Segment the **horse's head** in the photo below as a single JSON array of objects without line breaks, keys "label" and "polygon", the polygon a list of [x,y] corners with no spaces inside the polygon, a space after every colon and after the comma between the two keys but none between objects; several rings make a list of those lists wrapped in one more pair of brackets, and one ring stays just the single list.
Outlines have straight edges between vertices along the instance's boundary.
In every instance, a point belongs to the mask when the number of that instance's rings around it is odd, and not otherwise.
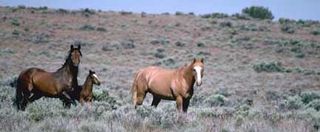
[{"label": "horse's head", "polygon": [[89,71],[89,75],[93,81],[93,84],[100,85],[101,84],[99,79],[97,75],[96,75],[94,71],[90,70]]},{"label": "horse's head", "polygon": [[70,56],[69,54],[72,63],[74,67],[75,66],[78,66],[80,63],[80,59],[82,55],[81,50],[80,52],[81,47],[79,44],[77,48],[75,48],[72,44],[70,47]]},{"label": "horse's head", "polygon": [[199,59],[194,58],[193,63],[192,61],[193,73],[194,77],[196,81],[197,86],[200,86],[202,83],[202,79],[204,71],[204,62],[203,58]]}]

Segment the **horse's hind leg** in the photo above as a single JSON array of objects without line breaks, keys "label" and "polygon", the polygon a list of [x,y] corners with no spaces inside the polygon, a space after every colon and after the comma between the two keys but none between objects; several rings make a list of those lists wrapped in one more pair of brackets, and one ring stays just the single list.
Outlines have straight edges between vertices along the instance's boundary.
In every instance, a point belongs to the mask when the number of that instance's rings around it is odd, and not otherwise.
[{"label": "horse's hind leg", "polygon": [[153,95],[153,100],[151,106],[157,107],[159,103],[161,100],[161,98],[160,98],[155,95]]}]

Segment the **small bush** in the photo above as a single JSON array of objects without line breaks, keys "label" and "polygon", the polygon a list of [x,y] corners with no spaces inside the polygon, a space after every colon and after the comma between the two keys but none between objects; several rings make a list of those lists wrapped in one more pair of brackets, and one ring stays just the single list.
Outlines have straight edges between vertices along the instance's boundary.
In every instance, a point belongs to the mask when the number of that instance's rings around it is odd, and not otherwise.
[{"label": "small bush", "polygon": [[88,16],[93,15],[97,12],[95,10],[87,8],[86,8],[82,10],[81,9],[81,14],[87,17],[90,17]]},{"label": "small bush", "polygon": [[140,14],[141,17],[146,17],[147,15],[147,13],[145,12],[141,12],[141,16]]},{"label": "small bush", "polygon": [[220,13],[212,13],[210,14],[205,14],[200,17],[205,18],[226,18],[230,16],[228,14]]},{"label": "small bush", "polygon": [[320,99],[320,93],[318,92],[306,91],[308,92],[302,92],[300,96],[301,96],[302,99],[301,99],[304,104],[307,104],[312,101],[318,99]]},{"label": "small bush", "polygon": [[18,5],[18,8],[21,9],[26,9],[26,6],[24,5]]},{"label": "small bush", "polygon": [[261,72],[285,72],[285,69],[280,62],[272,62],[268,63],[262,62],[264,63],[256,64],[254,65],[253,68],[256,72],[260,73]]},{"label": "small bush", "polygon": [[232,23],[228,21],[224,22],[221,22],[220,25],[222,27],[232,27]]},{"label": "small bush", "polygon": [[15,29],[14,30],[12,33],[12,35],[19,36],[20,35],[20,31]]},{"label": "small bush", "polygon": [[291,34],[295,33],[295,31],[294,27],[286,24],[287,25],[282,25],[281,27],[281,31],[287,33]]},{"label": "small bush", "polygon": [[95,30],[95,27],[91,25],[85,24],[87,25],[82,25],[84,26],[80,27],[80,30],[88,31],[92,31]]},{"label": "small bush", "polygon": [[185,14],[182,12],[178,11],[174,14],[177,16],[180,16]]},{"label": "small bush", "polygon": [[317,99],[313,100],[307,104],[307,108],[313,108],[318,111],[320,111],[320,99]]},{"label": "small bush", "polygon": [[221,106],[225,105],[225,104],[227,100],[227,99],[224,95],[218,94],[214,94],[216,95],[212,95],[207,98],[205,102],[206,103],[210,106],[212,107],[213,106]]},{"label": "small bush", "polygon": [[302,99],[300,96],[296,95],[297,96],[292,96],[288,97],[288,98],[285,103],[288,109],[292,110],[293,109],[298,109],[303,107],[304,105],[301,99]]},{"label": "small bush", "polygon": [[120,14],[123,15],[130,15],[134,13],[127,11],[126,11],[120,11]]},{"label": "small bush", "polygon": [[60,14],[68,14],[69,13],[68,10],[62,9],[61,8],[56,11],[56,12]]},{"label": "small bush", "polygon": [[156,54],[155,52],[154,57],[159,58],[161,59],[166,57],[165,52],[164,54],[164,49],[157,49]]},{"label": "small bush", "polygon": [[291,19],[284,18],[280,18],[278,21],[281,25],[286,24],[292,24],[296,23],[296,21]]},{"label": "small bush", "polygon": [[121,42],[121,46],[125,49],[131,49],[135,48],[134,40],[130,39],[129,40],[125,40]]},{"label": "small bush", "polygon": [[272,19],[275,17],[271,14],[273,13],[267,8],[259,6],[250,6],[252,7],[248,7],[242,10],[242,13],[246,14],[254,18],[263,19]]},{"label": "small bush", "polygon": [[250,16],[246,15],[248,14],[243,14],[238,13],[234,14],[231,16],[241,20],[250,20]]},{"label": "small bush", "polygon": [[179,47],[184,47],[186,44],[182,42],[178,41],[174,44]]},{"label": "small bush", "polygon": [[197,47],[205,47],[205,44],[202,42],[198,42],[197,45]]},{"label": "small bush", "polygon": [[49,37],[51,36],[45,33],[42,33],[34,35],[31,39],[31,43],[32,42],[36,44],[43,43],[45,43],[49,42]]},{"label": "small bush", "polygon": [[320,29],[316,29],[318,30],[314,30],[310,32],[312,35],[320,35]]},{"label": "small bush", "polygon": [[106,32],[107,30],[106,29],[102,27],[99,27],[95,30],[102,32]]},{"label": "small bush", "polygon": [[116,99],[115,98],[110,96],[108,92],[104,90],[94,90],[93,93],[93,99],[94,101],[107,102],[110,106],[113,109],[117,109],[120,105],[120,103],[116,101]]},{"label": "small bush", "polygon": [[20,26],[20,21],[19,23],[18,19],[14,18],[15,19],[11,19],[11,24],[15,26]]}]

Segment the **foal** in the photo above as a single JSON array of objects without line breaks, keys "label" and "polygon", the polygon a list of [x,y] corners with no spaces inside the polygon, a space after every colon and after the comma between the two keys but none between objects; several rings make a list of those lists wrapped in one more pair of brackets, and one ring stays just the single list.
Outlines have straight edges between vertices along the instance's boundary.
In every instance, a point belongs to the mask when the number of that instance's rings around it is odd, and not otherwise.
[{"label": "foal", "polygon": [[95,84],[99,86],[101,84],[98,77],[95,73],[94,71],[89,70],[89,73],[83,85],[78,87],[81,87],[81,90],[79,94],[79,101],[83,106],[84,104],[84,103],[88,102],[92,102],[92,96],[93,98],[92,92],[93,84]]},{"label": "foal", "polygon": [[181,67],[173,70],[169,69],[165,69],[158,67],[152,66],[144,68],[140,70],[136,73],[132,88],[132,97],[135,108],[143,103],[143,101],[147,92],[151,93],[153,96],[153,100],[151,105],[157,107],[161,99],[170,100],[175,100],[176,104],[177,110],[181,112],[187,112],[188,106],[189,106],[189,102],[193,94],[193,88],[195,81],[198,87],[202,84],[202,79],[204,70],[204,66],[203,59],[194,59],[190,65]]}]

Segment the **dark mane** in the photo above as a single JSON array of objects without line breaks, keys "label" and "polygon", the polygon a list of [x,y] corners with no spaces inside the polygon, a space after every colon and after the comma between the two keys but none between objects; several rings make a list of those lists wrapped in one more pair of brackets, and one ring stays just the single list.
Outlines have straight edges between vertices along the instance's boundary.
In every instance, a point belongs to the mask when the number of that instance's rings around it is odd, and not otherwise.
[{"label": "dark mane", "polygon": [[68,52],[68,56],[67,54],[66,60],[62,66],[62,67],[57,70],[57,72],[62,72],[65,70],[63,69],[69,68],[70,71],[73,77],[72,83],[72,87],[76,88],[78,85],[77,77],[79,72],[79,66],[73,66],[72,64],[71,55],[74,50],[77,50],[79,51],[81,57],[82,55],[81,51],[77,48],[76,48],[72,50],[71,48]]}]

